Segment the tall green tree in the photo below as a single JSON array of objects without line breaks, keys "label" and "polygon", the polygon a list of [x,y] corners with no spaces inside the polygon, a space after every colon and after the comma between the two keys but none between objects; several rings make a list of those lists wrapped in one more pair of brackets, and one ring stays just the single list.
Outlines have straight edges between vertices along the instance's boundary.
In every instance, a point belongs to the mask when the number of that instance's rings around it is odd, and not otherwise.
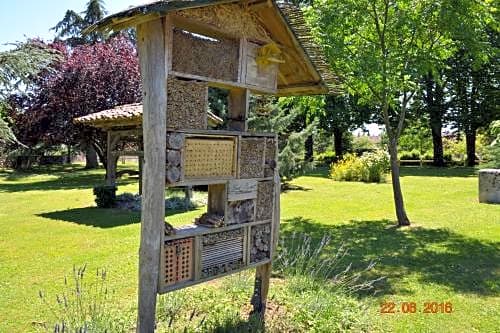
[{"label": "tall green tree", "polygon": [[304,111],[301,107],[297,105],[298,101],[290,98],[279,98],[263,96],[256,96],[251,100],[250,109],[249,122],[248,122],[250,131],[278,133],[278,146],[279,150],[278,155],[280,176],[285,182],[297,175],[312,168],[313,164],[305,158],[305,143],[308,137],[312,135],[317,125],[316,121],[311,122],[308,126],[304,126],[303,121]]},{"label": "tall green tree", "polygon": [[427,116],[429,128],[432,136],[433,158],[433,165],[439,167],[444,167],[445,165],[442,132],[445,119],[448,109],[446,99],[445,84],[443,75],[438,76],[428,72],[421,81],[422,91],[423,113]]},{"label": "tall green tree", "polygon": [[500,73],[497,61],[493,60],[479,65],[474,64],[474,57],[466,52],[462,51],[452,59],[449,71],[448,70],[450,83],[449,87],[453,121],[457,129],[464,132],[466,141],[466,162],[467,166],[474,166],[476,159],[476,138],[478,129],[487,127],[494,120],[500,119],[500,107],[498,102],[499,74]]},{"label": "tall green tree", "polygon": [[49,67],[61,55],[55,50],[47,47],[43,44],[35,40],[28,40],[27,42],[15,44],[15,49],[0,52],[0,143],[4,144],[17,142],[15,135],[4,118],[8,103],[9,97],[14,93],[20,93],[20,90],[25,90],[29,88],[37,74]]},{"label": "tall green tree", "polygon": [[324,110],[319,117],[319,127],[329,133],[333,135],[334,147],[335,153],[337,158],[341,158],[345,151],[344,142],[345,136],[352,130],[363,125],[364,124],[373,121],[372,113],[369,107],[364,106],[358,103],[356,96],[349,94],[345,94],[339,96],[329,95],[325,97],[325,105]]},{"label": "tall green tree", "polygon": [[78,13],[73,10],[67,10],[63,19],[51,29],[57,33],[56,40],[64,42],[67,45],[74,47],[79,45],[96,43],[104,40],[105,36],[101,33],[96,31],[89,33],[82,32],[88,27],[102,19],[107,14],[103,0],[90,0],[86,6],[86,10],[82,13]]},{"label": "tall green tree", "polygon": [[421,77],[430,71],[434,71],[442,65],[445,59],[451,56],[453,46],[448,33],[444,27],[448,20],[454,20],[458,10],[467,9],[462,7],[456,8],[448,3],[425,0],[345,0],[341,1],[329,0],[317,0],[308,11],[310,22],[316,26],[315,32],[327,52],[334,70],[342,75],[347,89],[360,97],[361,101],[371,105],[381,116],[388,138],[388,147],[391,163],[391,174],[394,200],[398,225],[409,225],[410,221],[406,213],[399,176],[398,153],[398,140],[404,125],[407,111],[417,90],[417,84]]}]

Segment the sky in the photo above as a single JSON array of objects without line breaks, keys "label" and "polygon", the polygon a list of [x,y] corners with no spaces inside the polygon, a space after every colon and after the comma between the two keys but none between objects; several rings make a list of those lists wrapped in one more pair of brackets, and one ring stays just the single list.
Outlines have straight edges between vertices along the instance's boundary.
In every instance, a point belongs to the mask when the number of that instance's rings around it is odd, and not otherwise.
[{"label": "sky", "polygon": [[[49,30],[64,18],[65,12],[69,9],[79,12],[83,12],[86,7],[88,0],[0,0],[0,52],[12,48],[12,46],[6,44],[23,41],[27,38],[40,38],[46,40],[52,40],[54,37],[54,32]],[[105,6],[108,14],[112,14],[129,7],[139,5],[149,1],[143,0],[104,0]],[[367,125],[370,135],[380,135],[380,129],[374,124]]]},{"label": "sky", "polygon": [[[52,40],[54,36],[54,32],[49,30],[64,18],[66,10],[71,9],[77,12],[82,12],[86,7],[88,0],[0,0],[0,51],[9,49],[13,47],[6,44],[18,41],[25,41],[27,37],[30,38],[38,37],[47,40]],[[104,0],[108,14],[114,13],[132,6],[143,4],[147,0]]]}]

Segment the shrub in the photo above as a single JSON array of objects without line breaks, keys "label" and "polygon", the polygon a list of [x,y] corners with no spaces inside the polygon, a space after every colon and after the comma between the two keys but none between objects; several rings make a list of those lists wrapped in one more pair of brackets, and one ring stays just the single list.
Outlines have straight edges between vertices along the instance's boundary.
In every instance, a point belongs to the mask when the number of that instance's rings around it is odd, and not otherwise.
[{"label": "shrub", "polygon": [[331,151],[326,151],[326,152],[318,154],[315,156],[315,160],[319,166],[329,166],[336,161],[336,157],[335,152]]},{"label": "shrub", "polygon": [[94,187],[93,192],[95,196],[95,201],[97,205],[97,207],[102,208],[111,208],[115,206],[116,202],[116,192],[117,188],[114,186],[106,185],[104,186],[100,186]]},{"label": "shrub", "polygon": [[402,160],[420,160],[420,153],[418,150],[414,149],[410,151],[401,151],[399,154],[399,159]]},{"label": "shrub", "polygon": [[361,136],[357,137],[353,137],[352,148],[352,149],[356,154],[360,155],[366,152],[375,151],[377,148],[376,144],[372,142],[368,136]]},{"label": "shrub", "polygon": [[385,180],[385,175],[389,170],[389,159],[386,153],[380,150],[378,151],[364,153],[360,158],[350,154],[346,156],[339,162],[331,166],[331,176],[334,180],[341,181],[351,181],[374,182],[381,182]]},{"label": "shrub", "polygon": [[491,130],[492,135],[496,135],[496,139],[486,148],[486,152],[485,157],[488,161],[485,167],[496,168],[500,168],[500,120],[494,122],[489,126],[491,127],[490,132]]}]

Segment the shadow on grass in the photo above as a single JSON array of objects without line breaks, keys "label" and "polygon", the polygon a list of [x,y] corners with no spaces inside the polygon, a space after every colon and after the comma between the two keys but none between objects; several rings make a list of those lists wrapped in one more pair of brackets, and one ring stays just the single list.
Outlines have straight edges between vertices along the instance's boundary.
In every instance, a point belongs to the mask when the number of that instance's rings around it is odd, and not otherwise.
[{"label": "shadow on grass", "polygon": [[289,183],[283,183],[281,186],[281,193],[286,193],[292,191],[310,191],[313,189]]},{"label": "shadow on grass", "polygon": [[78,208],[39,214],[38,216],[54,220],[69,222],[89,226],[101,228],[110,228],[132,224],[136,223],[140,223],[140,212],[132,212],[115,209],[102,209],[94,207],[88,207],[86,208]]},{"label": "shadow on grass", "polygon": [[472,177],[477,176],[477,169],[470,167],[453,167],[443,168],[435,167],[427,166],[429,167],[411,166],[402,166],[400,174],[402,177],[406,176],[429,177]]},{"label": "shadow on grass", "polygon": [[[83,225],[101,228],[110,228],[132,224],[140,223],[142,213],[120,209],[108,209],[93,207],[87,207],[85,208],[77,208],[46,213],[36,215],[48,219],[73,223]],[[182,210],[174,210],[168,209],[166,215],[169,217],[196,209]]]},{"label": "shadow on grass", "polygon": [[[0,192],[13,192],[54,190],[75,189],[90,189],[94,187],[105,183],[103,170],[86,170],[81,166],[76,166],[72,165],[68,166],[39,167],[28,172],[23,172],[4,170],[0,172],[0,176],[11,183],[0,183]],[[36,181],[22,181],[26,178],[38,175],[44,175],[53,176],[54,178],[46,180]],[[118,185],[125,185],[134,183],[138,181],[138,177],[129,177],[118,180]]]},{"label": "shadow on grass", "polygon": [[393,227],[393,223],[386,220],[372,221],[352,221],[348,224],[331,226],[317,223],[299,216],[286,221],[282,226],[282,235],[285,239],[292,239],[292,234],[308,234],[319,241],[326,234],[332,235],[331,254],[335,255],[339,245],[343,244],[350,250],[346,260],[353,263],[354,268],[365,268],[372,259],[378,262],[374,275],[387,277],[383,283],[381,293],[386,294],[397,293],[412,293],[395,285],[395,281],[410,274],[416,274],[421,282],[447,286],[458,292],[486,295],[498,295],[500,291],[498,283],[500,277],[498,273],[500,269],[500,243],[481,241],[458,234],[446,229],[431,229],[419,227],[414,227],[403,229]]}]

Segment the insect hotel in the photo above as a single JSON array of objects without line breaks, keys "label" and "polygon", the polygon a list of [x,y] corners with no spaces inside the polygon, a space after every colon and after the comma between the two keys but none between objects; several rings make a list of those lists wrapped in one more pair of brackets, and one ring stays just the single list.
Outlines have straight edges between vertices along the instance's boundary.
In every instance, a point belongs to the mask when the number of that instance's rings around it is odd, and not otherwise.
[{"label": "insect hotel", "polygon": [[[279,204],[280,182],[277,163],[278,142],[276,134],[248,132],[247,122],[250,94],[268,94],[282,96],[334,93],[336,81],[309,34],[300,10],[291,5],[264,0],[256,1],[187,1],[174,0],[153,2],[109,16],[90,29],[110,32],[136,26],[143,92],[142,134],[143,148],[142,221],[139,266],[139,309],[138,332],[154,331],[156,295],[203,282],[245,269],[256,268],[255,289],[252,301],[255,313],[263,316],[269,285],[271,263],[279,232]],[[193,224],[178,228],[165,228],[165,186],[176,187],[208,184],[208,211],[196,219]],[[224,129],[214,130],[208,127],[208,87],[224,88],[228,91],[228,113]]]}]

